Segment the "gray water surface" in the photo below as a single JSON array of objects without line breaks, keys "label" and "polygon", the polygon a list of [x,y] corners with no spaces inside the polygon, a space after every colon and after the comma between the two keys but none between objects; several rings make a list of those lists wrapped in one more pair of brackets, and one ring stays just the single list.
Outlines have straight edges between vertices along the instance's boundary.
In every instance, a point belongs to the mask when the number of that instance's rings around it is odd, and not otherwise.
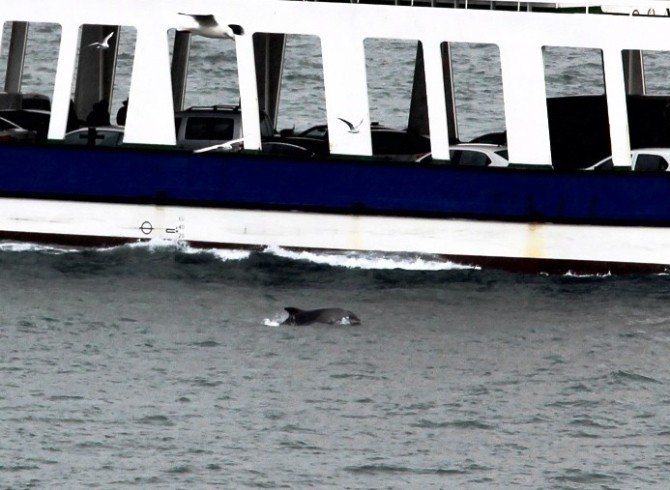
[{"label": "gray water surface", "polygon": [[[123,247],[115,250],[55,254],[41,250],[0,253],[0,483],[1,488],[201,488],[218,485],[227,488],[663,488],[670,477],[669,313],[670,283],[667,276],[582,278],[529,276],[472,270],[419,271],[348,269],[262,254],[226,261],[211,254]],[[350,308],[364,320],[362,326],[274,326],[288,304],[307,308],[334,305]]]}]

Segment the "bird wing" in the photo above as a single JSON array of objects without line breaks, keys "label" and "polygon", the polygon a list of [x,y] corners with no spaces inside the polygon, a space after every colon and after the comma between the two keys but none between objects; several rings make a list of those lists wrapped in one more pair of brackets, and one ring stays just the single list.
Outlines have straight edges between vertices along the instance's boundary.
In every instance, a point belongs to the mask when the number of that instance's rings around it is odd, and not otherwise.
[{"label": "bird wing", "polygon": [[346,120],[338,117],[337,119],[338,119],[346,124],[349,128],[351,130],[355,129],[353,125],[353,124]]},{"label": "bird wing", "polygon": [[103,42],[106,43],[113,37],[114,33],[114,31],[111,32],[111,33],[106,36]]},{"label": "bird wing", "polygon": [[195,20],[202,27],[210,27],[217,26],[218,24],[214,16],[214,15],[189,14],[180,12],[179,15],[189,16]]},{"label": "bird wing", "polygon": [[244,34],[244,30],[240,25],[234,24],[229,24],[228,26],[232,31],[235,35],[242,35]]}]

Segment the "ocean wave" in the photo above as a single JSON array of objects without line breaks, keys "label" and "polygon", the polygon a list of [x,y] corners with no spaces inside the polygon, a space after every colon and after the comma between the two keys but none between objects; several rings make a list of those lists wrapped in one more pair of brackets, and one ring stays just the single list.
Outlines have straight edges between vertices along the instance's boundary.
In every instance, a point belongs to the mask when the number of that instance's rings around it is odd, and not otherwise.
[{"label": "ocean wave", "polygon": [[35,252],[55,254],[62,254],[82,251],[81,249],[49,245],[45,245],[27,242],[19,242],[7,241],[5,242],[0,242],[0,252],[17,253]]},{"label": "ocean wave", "polygon": [[[188,255],[201,255],[199,254],[211,255],[222,261],[227,261],[231,260],[236,261],[248,259],[252,252],[248,250],[220,248],[200,248],[191,246],[184,242],[176,242],[172,240],[162,239],[157,238],[151,240],[133,243],[113,248],[118,248],[145,249],[152,252],[173,250]],[[109,250],[107,249],[98,249],[101,250]]]},{"label": "ocean wave", "polygon": [[612,373],[612,378],[617,382],[622,382],[629,381],[645,383],[662,383],[659,380],[649,376],[621,370],[619,370]]},{"label": "ocean wave", "polygon": [[417,423],[411,424],[412,427],[430,429],[448,428],[467,429],[474,429],[489,430],[494,429],[494,426],[478,420],[460,420],[441,422],[437,422],[426,419],[420,419]]},{"label": "ocean wave", "polygon": [[562,277],[571,278],[583,279],[604,278],[609,278],[613,276],[611,272],[601,273],[595,273],[591,274],[585,273],[578,273],[571,271],[567,271]]},{"label": "ocean wave", "polygon": [[357,466],[349,466],[345,468],[348,472],[364,474],[383,474],[404,473],[420,475],[464,475],[472,472],[487,471],[491,469],[483,465],[472,464],[462,468],[418,468],[388,464],[367,464]]},{"label": "ocean wave", "polygon": [[[346,269],[373,270],[439,271],[466,270],[480,270],[480,267],[457,264],[428,255],[412,254],[389,254],[374,252],[350,251],[336,252],[295,251],[276,246],[268,246],[260,253],[293,261],[310,263]],[[71,254],[96,252],[105,254],[119,252],[126,250],[143,250],[150,253],[173,252],[188,255],[201,255],[210,256],[222,262],[235,261],[243,261],[250,258],[254,252],[250,250],[212,247],[208,248],[195,247],[183,242],[176,242],[172,240],[157,238],[108,247],[69,247],[23,242],[0,242],[0,252],[21,253]]]},{"label": "ocean wave", "polygon": [[372,252],[328,252],[294,251],[275,246],[268,246],[263,252],[275,256],[297,261],[304,261],[322,265],[352,269],[387,270],[399,269],[413,271],[438,271],[461,270],[479,270],[479,267],[462,265],[447,261],[432,259],[423,256],[398,254],[384,254]]}]

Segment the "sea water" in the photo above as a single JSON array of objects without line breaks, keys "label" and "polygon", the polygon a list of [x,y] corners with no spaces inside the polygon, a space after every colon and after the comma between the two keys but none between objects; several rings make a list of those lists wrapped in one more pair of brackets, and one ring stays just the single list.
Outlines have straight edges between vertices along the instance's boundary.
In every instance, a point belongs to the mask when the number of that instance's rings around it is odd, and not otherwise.
[{"label": "sea water", "polygon": [[[294,255],[277,248],[260,252],[199,250],[161,245],[130,246],[101,250],[69,250],[5,243],[0,254],[0,488],[244,488],[664,488],[670,476],[670,354],[669,276],[597,277],[522,275],[460,267],[422,257],[358,254]],[[362,326],[281,326],[285,305],[306,308],[338,306],[353,310],[362,320]]]},{"label": "sea water", "polygon": [[[0,243],[0,488],[622,488],[666,488],[670,475],[670,277],[663,275],[623,276],[552,276],[512,274],[459,266],[423,256],[358,253],[295,253],[273,246],[259,253],[240,250],[199,250],[157,242],[106,249],[78,249],[5,242]],[[342,307],[353,311],[363,320],[361,326],[281,326],[286,305],[303,308]],[[486,114],[491,108],[475,106],[468,127],[472,134],[498,129],[500,120]],[[26,69],[35,92],[47,91],[51,62]],[[391,98],[374,106],[396,126],[404,123],[401,108]],[[414,47],[399,42],[372,59],[407,60]],[[309,66],[293,82],[309,87],[320,75]],[[295,115],[298,126],[322,123],[318,111]],[[489,48],[479,48],[470,60],[474,70]],[[298,87],[285,104],[300,98]],[[398,85],[407,82],[398,70]],[[574,84],[575,74],[561,79]]]}]

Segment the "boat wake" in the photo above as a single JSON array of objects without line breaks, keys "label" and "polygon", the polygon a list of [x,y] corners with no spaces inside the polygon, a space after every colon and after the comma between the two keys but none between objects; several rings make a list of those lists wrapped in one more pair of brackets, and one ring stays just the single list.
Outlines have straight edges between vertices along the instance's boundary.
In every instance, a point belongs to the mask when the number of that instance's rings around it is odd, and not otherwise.
[{"label": "boat wake", "polygon": [[455,263],[427,256],[399,254],[388,254],[369,252],[327,252],[293,251],[275,246],[265,248],[264,253],[295,261],[302,261],[342,268],[353,269],[384,270],[433,271],[468,270],[477,270],[481,268],[474,266],[460,265]]},{"label": "boat wake", "polygon": [[[178,263],[237,263],[254,267],[261,263],[278,261],[287,264],[292,264],[298,267],[314,265],[328,267],[338,270],[347,271],[427,272],[481,271],[483,267],[455,263],[438,256],[428,254],[371,252],[365,251],[316,251],[287,249],[279,246],[268,246],[261,250],[253,250],[237,248],[206,248],[190,246],[188,243],[162,239],[154,239],[114,246],[94,248],[43,244],[15,241],[0,241],[0,254],[37,254],[43,256],[71,256],[83,255],[101,258],[118,254],[126,257],[115,260],[142,263],[144,254],[172,257]],[[580,273],[569,271],[559,276],[566,280],[586,281],[611,279],[622,276],[610,273]],[[668,276],[668,272],[656,272],[645,276]],[[551,276],[546,273],[539,273],[539,276]]]},{"label": "boat wake", "polygon": [[[294,251],[275,246],[268,246],[259,253],[296,262],[304,262],[344,269],[379,270],[434,271],[479,270],[479,267],[458,264],[427,255],[407,254],[390,254],[370,252],[355,252],[349,251],[333,252]],[[24,242],[0,242],[0,252],[15,253],[34,253],[60,255],[93,252],[104,254],[128,250],[143,250],[149,253],[159,253],[172,252],[193,256],[209,256],[221,262],[248,260],[256,252],[240,249],[204,248],[193,247],[185,243],[178,243],[168,240],[154,239],[149,241],[137,242],[118,246],[98,248],[70,247],[46,245]]]},{"label": "boat wake", "polygon": [[78,252],[81,250],[70,247],[50,246],[37,244],[26,242],[0,242],[0,252],[19,253],[24,252],[38,252],[52,254],[62,254],[67,253]]}]

